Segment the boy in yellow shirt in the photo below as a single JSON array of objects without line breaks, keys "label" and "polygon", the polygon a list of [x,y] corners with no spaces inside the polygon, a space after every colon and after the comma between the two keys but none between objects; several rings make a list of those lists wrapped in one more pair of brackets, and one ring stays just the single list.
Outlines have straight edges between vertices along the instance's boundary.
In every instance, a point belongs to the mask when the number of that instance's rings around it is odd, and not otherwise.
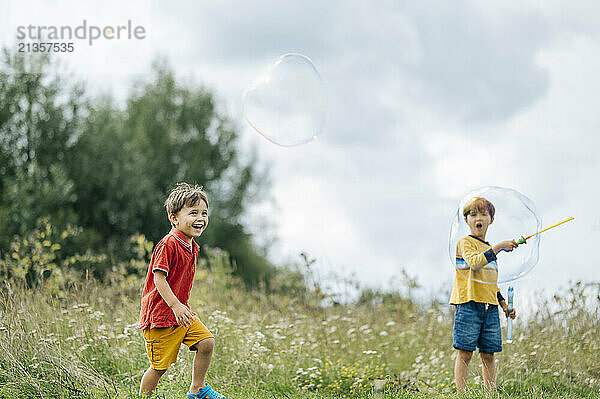
[{"label": "boy in yellow shirt", "polygon": [[497,286],[498,270],[496,255],[503,250],[509,252],[518,246],[514,240],[503,241],[492,247],[485,239],[488,227],[494,220],[495,209],[492,203],[484,198],[474,197],[463,209],[463,216],[471,231],[471,235],[462,238],[457,242],[456,259],[456,271],[450,303],[455,306],[455,315],[453,333],[453,347],[458,350],[454,371],[457,391],[464,393],[468,366],[475,348],[479,348],[484,384],[487,389],[495,391],[495,369],[494,352],[502,352],[502,338],[498,310],[498,305],[501,306],[506,316],[514,319],[516,314],[514,310],[509,314],[507,305]]}]

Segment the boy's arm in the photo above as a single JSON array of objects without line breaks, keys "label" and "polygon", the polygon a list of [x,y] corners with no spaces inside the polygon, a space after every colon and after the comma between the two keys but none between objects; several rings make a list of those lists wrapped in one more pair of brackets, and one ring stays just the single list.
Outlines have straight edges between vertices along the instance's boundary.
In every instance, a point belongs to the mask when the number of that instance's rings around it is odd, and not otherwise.
[{"label": "boy's arm", "polygon": [[195,315],[191,310],[180,302],[173,292],[166,279],[167,278],[167,274],[157,269],[154,273],[154,283],[161,296],[174,313],[177,322],[179,326],[189,327]]},{"label": "boy's arm", "polygon": [[518,245],[515,240],[507,240],[496,244],[493,248],[492,247],[494,254],[498,254],[499,252],[504,250],[505,251],[510,252],[517,247],[518,247]]},{"label": "boy's arm", "polygon": [[499,288],[498,289],[497,293],[498,301],[500,306],[504,312],[507,318],[509,317],[513,319],[516,317],[516,312],[514,308],[513,309],[509,314],[507,305],[504,298],[501,294]]},{"label": "boy's arm", "polygon": [[496,259],[496,255],[493,249],[490,249],[484,252],[478,252],[477,248],[471,243],[467,240],[460,240],[459,245],[460,252],[467,265],[473,270],[478,270],[486,265]]},{"label": "boy's arm", "polygon": [[508,312],[508,307],[504,299],[500,301],[499,300],[499,305],[502,309],[506,315],[508,313],[507,310]]}]

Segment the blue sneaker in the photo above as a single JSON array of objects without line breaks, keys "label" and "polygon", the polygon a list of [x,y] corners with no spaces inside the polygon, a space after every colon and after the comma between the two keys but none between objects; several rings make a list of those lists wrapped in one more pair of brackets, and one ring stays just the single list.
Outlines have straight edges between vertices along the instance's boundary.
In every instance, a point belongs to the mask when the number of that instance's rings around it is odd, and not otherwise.
[{"label": "blue sneaker", "polygon": [[199,391],[199,393],[194,394],[190,392],[187,393],[187,398],[190,399],[226,399],[226,397],[213,390],[207,382],[206,386]]}]

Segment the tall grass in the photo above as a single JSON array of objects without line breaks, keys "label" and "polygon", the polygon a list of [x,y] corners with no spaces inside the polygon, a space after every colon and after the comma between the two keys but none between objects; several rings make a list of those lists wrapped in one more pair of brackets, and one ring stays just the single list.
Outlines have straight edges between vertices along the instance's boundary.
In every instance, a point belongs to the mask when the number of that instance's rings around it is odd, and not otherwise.
[{"label": "tall grass", "polygon": [[[215,335],[217,343],[208,379],[213,386],[231,398],[365,398],[370,397],[431,398],[454,397],[453,368],[455,353],[451,346],[452,319],[448,304],[417,305],[409,299],[383,295],[361,303],[323,305],[326,295],[314,286],[305,291],[294,285],[248,292],[228,268],[227,253],[208,250],[209,256],[198,268],[190,304]],[[4,281],[0,295],[0,398],[136,398],[141,377],[148,366],[143,339],[137,327],[141,281],[131,270],[146,264],[137,256],[127,268],[116,268],[111,285],[83,279],[78,283],[64,285],[58,294],[54,283],[51,293],[44,290],[44,283],[29,288],[24,282]],[[498,392],[502,398],[600,398],[600,285],[576,283],[551,300],[552,306],[540,304],[538,313],[516,331],[515,342],[497,356]],[[157,398],[183,398],[190,382],[192,353],[184,345],[177,361],[159,383]],[[484,398],[479,362],[474,355],[469,371],[467,397]],[[4,257],[4,267],[11,267],[12,257]],[[141,239],[142,255],[145,243]]]}]

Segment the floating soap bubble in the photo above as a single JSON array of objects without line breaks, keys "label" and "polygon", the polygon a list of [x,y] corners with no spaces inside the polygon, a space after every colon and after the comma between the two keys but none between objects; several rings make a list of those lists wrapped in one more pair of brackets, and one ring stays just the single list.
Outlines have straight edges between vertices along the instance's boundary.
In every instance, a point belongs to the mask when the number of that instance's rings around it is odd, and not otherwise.
[{"label": "floating soap bubble", "polygon": [[316,138],[322,131],[327,121],[328,111],[326,92],[324,85],[319,73],[309,58],[301,54],[290,53],[281,56],[264,70],[244,91],[242,100],[243,114],[247,122],[259,133],[267,139],[280,146],[295,146],[307,143]]},{"label": "floating soap bubble", "polygon": [[518,241],[521,236],[529,235],[541,230],[541,219],[533,202],[526,196],[513,189],[498,187],[483,187],[467,194],[460,202],[452,222],[449,243],[449,253],[451,261],[457,271],[467,278],[482,283],[504,283],[518,279],[528,273],[538,263],[539,255],[540,236],[536,235],[528,239],[525,244],[521,244],[511,252],[498,252],[496,263],[498,272],[497,281],[489,277],[495,274],[473,270],[466,264],[456,261],[457,244],[460,239],[471,234],[471,230],[465,221],[463,214],[464,207],[476,198],[485,198],[493,204],[495,211],[493,222],[488,227],[485,239],[492,246],[502,241],[511,240]]}]

